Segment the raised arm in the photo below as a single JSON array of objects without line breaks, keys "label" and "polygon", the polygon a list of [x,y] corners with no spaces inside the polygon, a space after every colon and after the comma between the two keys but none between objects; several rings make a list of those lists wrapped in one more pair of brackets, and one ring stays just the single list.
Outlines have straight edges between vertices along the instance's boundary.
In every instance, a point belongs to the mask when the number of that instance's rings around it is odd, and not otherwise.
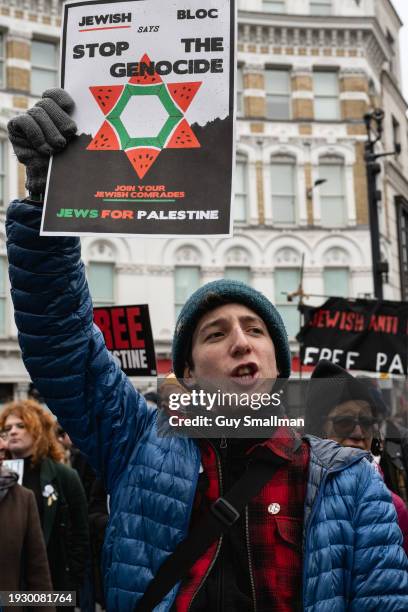
[{"label": "raised arm", "polygon": [[24,201],[13,201],[9,208],[6,225],[10,277],[15,315],[24,362],[35,385],[52,411],[80,449],[87,455],[92,466],[102,475],[109,492],[127,463],[136,443],[154,417],[154,412],[147,407],[143,397],[137,392],[107,350],[101,333],[93,324],[92,303],[85,276],[84,265],[80,258],[80,239],[59,237],[40,237],[41,204],[32,200],[44,192],[49,154],[58,152],[73,136],[75,126],[66,111],[72,109],[73,104],[67,93],[59,89],[45,92],[40,112],[32,110],[9,123],[9,135],[17,156],[27,167],[27,186],[32,196]]}]

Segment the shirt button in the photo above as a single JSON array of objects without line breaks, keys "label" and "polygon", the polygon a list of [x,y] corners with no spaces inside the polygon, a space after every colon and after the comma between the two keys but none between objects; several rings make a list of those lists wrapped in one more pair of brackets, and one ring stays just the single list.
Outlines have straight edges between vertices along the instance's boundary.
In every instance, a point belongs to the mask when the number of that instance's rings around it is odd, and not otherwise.
[{"label": "shirt button", "polygon": [[275,502],[276,503],[271,503],[268,507],[268,511],[269,513],[274,515],[279,513],[280,511],[280,504]]}]

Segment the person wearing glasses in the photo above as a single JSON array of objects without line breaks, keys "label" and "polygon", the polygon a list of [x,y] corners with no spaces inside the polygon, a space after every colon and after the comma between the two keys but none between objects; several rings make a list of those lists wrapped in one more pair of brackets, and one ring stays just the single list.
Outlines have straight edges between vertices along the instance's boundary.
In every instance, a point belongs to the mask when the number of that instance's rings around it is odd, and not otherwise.
[{"label": "person wearing glasses", "polygon": [[[382,473],[379,464],[380,460],[379,417],[376,404],[367,385],[350,375],[346,370],[331,362],[322,359],[317,365],[312,375],[308,390],[306,422],[307,432],[317,436],[337,442],[341,446],[360,449],[368,453],[375,469]],[[403,535],[403,544],[404,550],[408,555],[408,510],[402,498],[390,490],[393,502],[397,513],[398,523]]]}]

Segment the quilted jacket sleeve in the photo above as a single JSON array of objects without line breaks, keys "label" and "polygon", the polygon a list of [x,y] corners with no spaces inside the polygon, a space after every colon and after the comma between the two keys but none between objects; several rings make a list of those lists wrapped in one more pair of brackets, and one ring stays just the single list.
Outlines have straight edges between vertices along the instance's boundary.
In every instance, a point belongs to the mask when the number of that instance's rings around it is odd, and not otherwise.
[{"label": "quilted jacket sleeve", "polygon": [[72,237],[39,237],[41,207],[27,200],[11,202],[6,223],[9,269],[16,320],[24,363],[35,385],[52,411],[80,449],[86,454],[93,467],[102,474],[109,492],[123,470],[136,443],[153,418],[153,412],[120,369],[106,347],[101,333],[93,324],[93,308],[85,276],[84,265],[80,258],[80,240]]},{"label": "quilted jacket sleeve", "polygon": [[350,610],[357,612],[367,612],[381,609],[382,612],[408,610],[408,563],[406,555],[402,547],[402,535],[398,526],[396,512],[389,492],[380,476],[368,462],[364,460],[364,467],[359,484],[359,488],[354,518],[355,537],[354,550],[354,564],[352,575]]}]

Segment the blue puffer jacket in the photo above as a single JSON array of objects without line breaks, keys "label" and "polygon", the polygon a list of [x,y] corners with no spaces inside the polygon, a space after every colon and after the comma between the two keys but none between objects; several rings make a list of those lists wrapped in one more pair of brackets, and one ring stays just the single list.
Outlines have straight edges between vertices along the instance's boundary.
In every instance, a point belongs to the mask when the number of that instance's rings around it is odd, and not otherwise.
[{"label": "blue puffer jacket", "polygon": [[[92,305],[80,256],[80,240],[72,238],[39,237],[41,208],[25,201],[14,201],[9,209],[7,225],[10,274],[16,321],[25,364],[36,386],[73,440],[88,456],[95,469],[102,473],[111,496],[111,514],[104,550],[104,572],[109,612],[130,612],[161,564],[187,532],[199,472],[200,454],[194,441],[182,438],[157,438],[154,414],[118,367],[106,348],[101,334],[92,321]],[[408,585],[407,562],[401,546],[402,538],[390,496],[381,480],[360,451],[342,448],[330,442],[310,438],[311,458],[305,507],[303,608],[310,612],[375,611],[408,611]],[[176,586],[155,610],[162,612],[170,609],[177,592]]]}]

